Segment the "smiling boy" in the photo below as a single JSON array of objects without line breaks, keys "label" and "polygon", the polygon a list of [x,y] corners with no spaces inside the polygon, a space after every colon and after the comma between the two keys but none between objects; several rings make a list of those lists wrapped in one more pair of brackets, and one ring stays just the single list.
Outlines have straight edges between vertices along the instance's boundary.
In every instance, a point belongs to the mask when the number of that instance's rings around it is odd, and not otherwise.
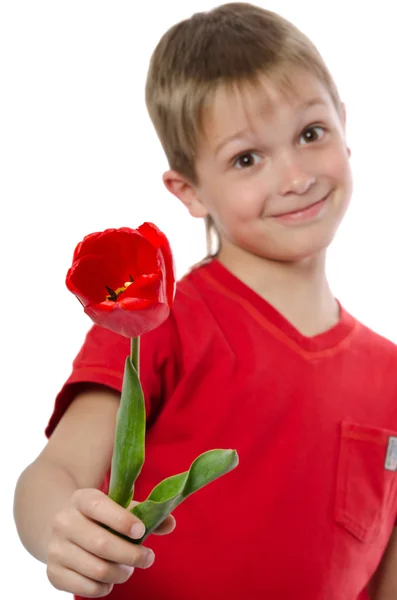
[{"label": "smiling boy", "polygon": [[[312,336],[327,329],[339,320],[339,310],[328,284],[325,273],[325,252],[333,238],[349,204],[352,190],[352,181],[349,160],[350,153],[345,140],[345,114],[343,105],[336,107],[328,90],[316,77],[306,71],[290,68],[286,89],[282,89],[270,72],[259,78],[256,84],[236,86],[231,90],[224,86],[215,93],[211,104],[203,114],[204,129],[197,146],[196,162],[197,184],[193,185],[176,171],[169,171],[163,176],[167,188],[181,199],[194,217],[211,217],[221,240],[218,258],[229,270],[273,304],[303,332]],[[291,291],[295,299],[291,303]]]},{"label": "smiling boy", "polygon": [[[146,104],[171,168],[162,176],[167,189],[183,203],[193,217],[206,220],[209,255],[179,281],[172,313],[161,326],[141,338],[141,376],[148,416],[145,466],[136,484],[135,497],[140,501],[164,476],[184,470],[198,454],[213,447],[236,448],[241,459],[237,469],[183,503],[176,511],[178,525],[172,535],[147,540],[155,555],[112,534],[97,524],[101,522],[127,536],[142,524],[106,496],[114,431],[128,341],[94,325],[74,362],[72,374],[59,393],[47,430],[49,441],[43,452],[21,476],[16,491],[16,520],[22,540],[31,553],[46,563],[51,584],[82,597],[148,600],[255,600],[392,600],[397,598],[397,475],[396,346],[354,319],[333,295],[326,277],[326,252],[351,201],[352,181],[345,132],[345,111],[333,79],[314,45],[295,27],[280,16],[249,4],[231,3],[182,21],[166,32],[153,53],[147,79]],[[171,516],[161,530],[169,534],[175,525]],[[211,252],[214,233],[219,240],[216,252]]]}]

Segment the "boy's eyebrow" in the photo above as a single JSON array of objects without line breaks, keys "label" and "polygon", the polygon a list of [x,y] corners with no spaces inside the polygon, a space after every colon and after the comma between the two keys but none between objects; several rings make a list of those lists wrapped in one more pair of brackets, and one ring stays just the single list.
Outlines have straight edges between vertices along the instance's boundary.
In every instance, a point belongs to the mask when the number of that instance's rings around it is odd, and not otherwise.
[{"label": "boy's eyebrow", "polygon": [[[224,146],[231,142],[239,139],[244,137],[251,130],[247,129],[244,129],[228,137],[223,140],[216,146],[215,151],[216,156]],[[297,109],[301,111],[311,107],[315,105],[327,105],[324,99],[320,97],[315,97],[301,103]]]}]

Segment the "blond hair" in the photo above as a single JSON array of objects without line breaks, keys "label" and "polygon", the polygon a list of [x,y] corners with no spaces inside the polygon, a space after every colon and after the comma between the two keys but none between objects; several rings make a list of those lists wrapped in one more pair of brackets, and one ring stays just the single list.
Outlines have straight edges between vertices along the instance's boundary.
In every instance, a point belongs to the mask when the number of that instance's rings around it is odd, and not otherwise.
[{"label": "blond hair", "polygon": [[[222,85],[230,86],[259,83],[260,77],[266,76],[277,80],[286,89],[293,87],[288,77],[292,67],[303,68],[317,77],[327,88],[338,112],[342,114],[342,106],[338,91],[332,77],[315,45],[296,27],[286,19],[275,13],[247,3],[228,3],[206,12],[197,13],[171,27],[160,40],[151,57],[146,85],[146,105],[171,169],[176,170],[194,185],[198,182],[195,166],[195,156],[197,143],[203,127],[203,113],[217,89]],[[219,252],[220,246],[219,236],[212,218],[208,215],[205,219],[208,254],[202,262],[209,260]],[[212,252],[214,235],[218,242],[217,252]]]}]

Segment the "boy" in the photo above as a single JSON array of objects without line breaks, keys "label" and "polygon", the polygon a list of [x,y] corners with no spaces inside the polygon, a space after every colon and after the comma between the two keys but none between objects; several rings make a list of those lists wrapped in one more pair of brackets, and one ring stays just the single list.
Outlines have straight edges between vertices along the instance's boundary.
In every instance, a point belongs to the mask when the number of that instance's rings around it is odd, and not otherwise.
[{"label": "boy", "polygon": [[[192,216],[206,221],[210,255],[179,282],[172,314],[163,325],[141,338],[141,375],[148,412],[146,463],[135,489],[135,497],[142,500],[162,478],[185,469],[198,454],[213,447],[236,448],[240,458],[239,467],[177,508],[178,526],[171,536],[148,539],[158,558],[148,572],[136,568],[153,564],[153,553],[106,532],[98,522],[139,539],[141,523],[106,497],[116,413],[128,340],[94,326],[74,363],[73,372],[60,393],[46,432],[50,440],[41,455],[21,475],[15,495],[15,517],[22,541],[32,554],[47,564],[51,584],[82,597],[136,598],[143,600],[270,598],[284,600],[344,600],[397,598],[397,553],[394,526],[397,508],[395,379],[396,346],[354,320],[333,297],[325,275],[325,255],[349,204],[353,187],[345,138],[345,113],[334,82],[316,49],[304,35],[282,17],[248,4],[234,3],[192,17],[166,32],[152,56],[147,83],[147,106],[171,167],[162,177],[168,190],[184,203]],[[158,533],[170,533],[176,524],[170,516]],[[216,253],[212,255],[210,242],[215,231],[220,242]]]}]

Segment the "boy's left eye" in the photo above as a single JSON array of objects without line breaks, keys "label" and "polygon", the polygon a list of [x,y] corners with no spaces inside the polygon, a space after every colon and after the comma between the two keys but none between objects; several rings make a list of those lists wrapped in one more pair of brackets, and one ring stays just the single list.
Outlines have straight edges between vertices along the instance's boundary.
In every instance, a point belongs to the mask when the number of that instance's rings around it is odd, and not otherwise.
[{"label": "boy's left eye", "polygon": [[316,126],[312,126],[305,129],[300,138],[304,138],[306,142],[311,142],[316,141],[321,138],[324,133],[324,128],[318,125]]},{"label": "boy's left eye", "polygon": [[238,169],[242,169],[251,167],[256,165],[258,163],[256,162],[255,161],[255,157],[259,158],[257,153],[256,153],[252,151],[247,151],[237,156],[233,161],[233,166],[237,167]]}]

